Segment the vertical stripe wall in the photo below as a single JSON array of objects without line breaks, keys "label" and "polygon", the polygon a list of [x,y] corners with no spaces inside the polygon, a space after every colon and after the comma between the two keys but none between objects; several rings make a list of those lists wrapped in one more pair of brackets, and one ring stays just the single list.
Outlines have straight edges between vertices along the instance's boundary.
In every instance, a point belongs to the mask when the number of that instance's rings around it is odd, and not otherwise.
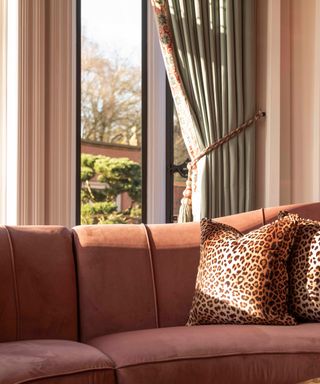
[{"label": "vertical stripe wall", "polygon": [[75,225],[75,137],[76,133],[75,124],[75,67],[76,31],[75,0],[20,0],[19,66],[19,134],[18,207],[18,224],[59,224],[69,226]]},{"label": "vertical stripe wall", "polygon": [[6,57],[7,49],[7,0],[0,0],[0,224],[4,224],[6,220],[6,182],[5,184],[6,176],[6,111],[7,107],[6,103],[7,69],[7,61]]}]

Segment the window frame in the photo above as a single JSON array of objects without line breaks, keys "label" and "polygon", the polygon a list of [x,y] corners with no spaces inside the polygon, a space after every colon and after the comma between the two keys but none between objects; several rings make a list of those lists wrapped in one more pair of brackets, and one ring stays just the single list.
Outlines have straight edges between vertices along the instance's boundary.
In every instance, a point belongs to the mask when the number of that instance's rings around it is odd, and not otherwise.
[{"label": "window frame", "polygon": [[76,165],[75,174],[76,196],[76,207],[75,211],[76,219],[76,225],[81,225],[81,24],[81,0],[76,0]]},{"label": "window frame", "polygon": [[[161,52],[152,9],[148,0],[141,0],[142,9],[141,42],[141,80],[142,84],[141,107],[142,142],[141,151],[142,179],[142,223],[173,223],[174,179],[174,112],[172,96],[163,61],[159,59]],[[76,137],[76,225],[81,224],[81,0],[76,0],[76,27],[77,31],[76,64],[76,112],[77,116],[76,121],[77,128]],[[162,135],[162,141],[158,138]],[[163,169],[160,164],[164,164]]]},{"label": "window frame", "polygon": [[[148,124],[148,37],[148,0],[141,0],[141,18],[142,22],[141,27],[141,131],[141,155],[142,177],[142,215],[141,219],[143,223],[147,223],[147,208],[148,204],[147,193],[148,155],[147,150],[148,132],[147,128]],[[76,0],[76,170],[75,174],[76,178],[75,182],[76,188],[76,225],[81,225],[81,30],[81,0]]]},{"label": "window frame", "polygon": [[174,162],[174,145],[173,141],[174,137],[174,115],[173,100],[169,83],[167,78],[166,81],[166,223],[173,223],[173,209],[174,179],[172,169]]},{"label": "window frame", "polygon": [[141,0],[141,11],[142,13],[141,18],[142,22],[141,29],[141,77],[141,147],[142,154],[141,152],[142,180],[142,197],[141,201],[142,215],[142,224],[147,222],[148,205],[147,192],[148,159],[147,145],[148,139],[148,76],[148,0]]}]

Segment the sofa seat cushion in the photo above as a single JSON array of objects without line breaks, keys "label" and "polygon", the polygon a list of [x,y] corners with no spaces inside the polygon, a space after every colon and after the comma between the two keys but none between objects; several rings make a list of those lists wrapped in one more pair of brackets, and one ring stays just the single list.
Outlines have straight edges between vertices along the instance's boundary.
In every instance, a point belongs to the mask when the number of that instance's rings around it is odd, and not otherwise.
[{"label": "sofa seat cushion", "polygon": [[202,383],[206,384],[219,383],[255,384],[272,383],[293,383],[320,376],[320,324],[302,324],[293,327],[253,325],[210,325],[190,327],[173,327],[121,333],[98,337],[88,341],[91,345],[99,349],[113,360],[117,372],[117,376],[119,384],[146,383],[158,384],[167,383]]},{"label": "sofa seat cushion", "polygon": [[83,384],[87,383],[98,384],[114,384],[114,372],[111,361],[107,356],[91,346],[71,341],[55,340],[32,340],[24,341],[0,343],[0,384],[37,383],[41,384],[46,383],[73,384],[71,383]]}]

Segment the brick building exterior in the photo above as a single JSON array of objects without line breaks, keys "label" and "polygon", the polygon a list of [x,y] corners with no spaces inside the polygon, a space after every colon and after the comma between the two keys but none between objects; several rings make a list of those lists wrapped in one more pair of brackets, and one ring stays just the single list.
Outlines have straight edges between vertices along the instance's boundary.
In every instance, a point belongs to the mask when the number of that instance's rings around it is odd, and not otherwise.
[{"label": "brick building exterior", "polygon": [[[81,153],[96,155],[102,155],[115,158],[127,158],[131,160],[141,164],[141,148],[137,146],[126,145],[118,144],[113,144],[98,142],[94,142],[85,140],[81,140]],[[175,182],[174,187],[174,215],[178,214],[180,203],[182,197],[182,193],[185,187],[185,182]],[[123,193],[119,198],[119,209],[126,209],[130,207],[131,201],[127,193]]]}]

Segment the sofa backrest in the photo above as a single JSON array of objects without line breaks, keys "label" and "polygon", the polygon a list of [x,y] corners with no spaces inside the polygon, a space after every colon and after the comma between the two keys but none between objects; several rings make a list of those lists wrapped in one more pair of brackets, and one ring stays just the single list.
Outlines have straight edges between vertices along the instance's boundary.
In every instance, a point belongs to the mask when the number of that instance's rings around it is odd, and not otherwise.
[{"label": "sofa backrest", "polygon": [[142,225],[115,225],[110,224],[95,226],[81,226],[74,228],[74,234],[77,270],[79,295],[80,335],[81,340],[85,341],[95,336],[100,335],[134,329],[152,328],[157,326],[152,271],[145,230]]},{"label": "sofa backrest", "polygon": [[[103,334],[140,329],[181,325],[186,323],[193,295],[199,257],[199,244],[200,238],[199,223],[189,223],[185,224],[129,225],[81,226],[74,228],[75,251],[78,275],[79,300],[80,338],[84,341]],[[293,205],[259,210],[216,219],[216,220],[230,225],[245,233],[275,219],[281,209],[299,213],[305,217],[320,220],[320,203]]]},{"label": "sofa backrest", "polygon": [[[116,332],[148,328],[182,325],[186,322],[192,299],[199,258],[199,223],[188,224],[138,225],[122,225],[80,226],[73,229],[74,252],[72,246],[72,233],[65,228],[56,226],[40,226],[0,227],[0,342],[17,340],[50,338],[78,340],[78,317],[80,321],[80,336],[83,341],[96,336]],[[247,232],[275,219],[280,209],[296,212],[305,217],[320,220],[320,203],[313,203],[264,209],[217,219],[216,220],[233,226],[243,232]],[[79,313],[78,314],[76,272],[78,280]]]},{"label": "sofa backrest", "polygon": [[72,247],[72,239],[71,232],[63,227],[51,226],[23,226],[19,227],[0,227],[0,342],[28,339],[64,339],[77,340],[77,301],[75,269]]}]

